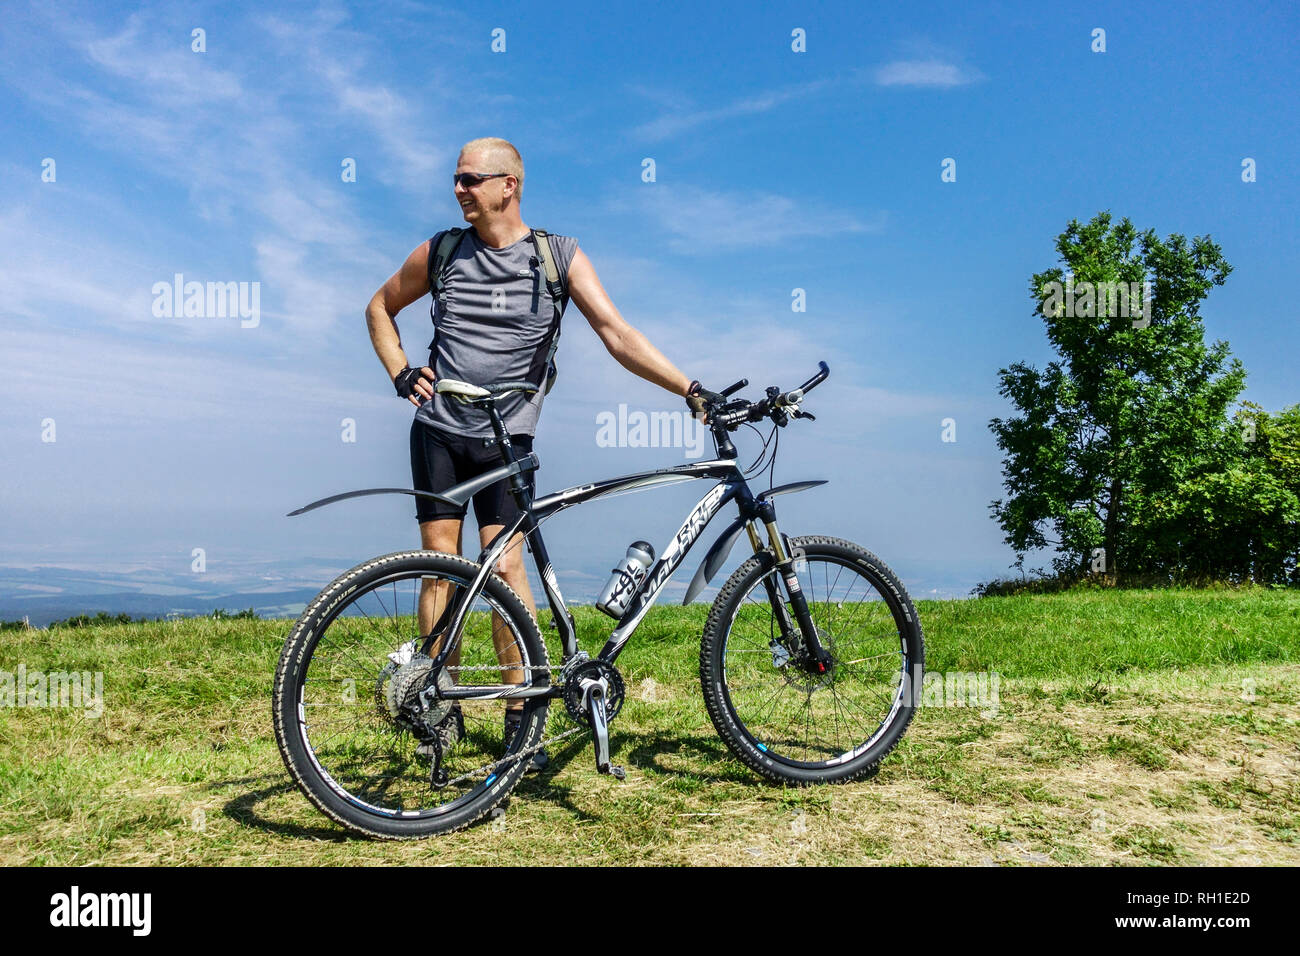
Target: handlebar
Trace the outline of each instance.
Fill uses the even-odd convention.
[[[798,388],[779,396],[779,405],[796,405],[801,401],[803,396],[827,378],[829,374],[828,366],[824,361],[819,363],[819,371]]]
[[[797,388],[783,393],[776,386],[766,388],[766,397],[755,403],[740,399],[712,408],[707,415],[721,458],[735,458],[737,453],[728,433],[746,423],[759,421],[766,417],[783,428],[791,417],[815,420],[814,416],[799,409],[799,404],[808,393],[829,376],[829,366],[824,361],[819,363],[819,371]],[[748,379],[743,379],[721,392],[722,396],[729,396],[748,384]]]

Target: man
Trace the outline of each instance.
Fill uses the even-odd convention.
[[[519,211],[525,170],[518,151],[503,138],[478,138],[466,144],[459,154],[453,190],[469,228],[462,236],[444,271],[446,292],[434,305],[435,336],[430,348],[433,366],[409,367],[394,320],[401,310],[430,291],[429,262],[441,233],[414,249],[400,269],[375,294],[366,310],[370,339],[398,394],[417,408],[411,431],[412,476],[416,490],[441,491],[501,464],[486,414],[434,393],[433,384],[440,376],[479,385],[515,380],[538,381],[534,374],[550,345],[554,312],[535,242]],[[619,314],[603,288],[590,261],[570,236],[550,235],[551,247],[561,274],[567,273],[567,292],[612,356],[627,370],[686,399],[697,414],[721,398],[690,380]],[[422,548],[460,554],[465,509],[416,497]],[[544,395],[542,388],[531,396],[516,392],[497,404],[518,456],[529,454]],[[517,506],[504,480],[474,495],[473,502],[483,546],[519,515]],[[522,535],[517,533],[496,569],[536,617],[536,608],[523,563]],[[445,590],[426,580],[419,602],[420,633],[427,634],[445,604]],[[493,630],[501,665],[520,662],[505,626]],[[518,726],[524,702],[512,701],[504,717],[507,744]],[[464,730],[455,709],[441,733],[444,744],[454,743]],[[505,671],[504,682],[523,683],[522,672]],[[533,770],[545,764],[544,752],[533,757]]]

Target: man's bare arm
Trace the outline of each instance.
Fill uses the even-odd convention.
[[[427,269],[430,244],[427,240],[412,251],[400,269],[375,293],[366,309],[367,324],[373,347],[391,380],[410,363],[402,347],[395,317],[405,307],[429,292]],[[425,366],[423,376],[414,383],[414,392],[407,400],[417,406],[434,394],[430,383],[435,379],[432,370]]]
[[[575,252],[568,274],[569,291],[572,300],[579,308],[612,356],[629,371],[680,396],[685,396],[692,382],[638,330],[626,322],[612,302],[600,282],[592,265],[580,247]]]

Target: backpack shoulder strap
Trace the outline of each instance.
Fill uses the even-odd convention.
[[[567,276],[562,276],[559,271],[550,242],[549,234],[543,229],[532,229],[532,237],[545,272],[548,290],[557,301],[562,301],[567,305]]]
[[[548,393],[553,385],[558,373],[554,361],[560,335],[561,319],[569,300],[567,281],[567,276],[560,273],[550,242],[549,234],[543,229],[531,229],[532,239],[536,248],[546,277],[547,289],[554,304],[554,308],[551,335],[543,368],[543,390]]]
[[[430,292],[435,299],[439,298],[445,290],[444,277],[447,263],[454,253],[465,230],[461,227],[454,227],[435,236],[430,242],[430,253],[428,263],[428,276]]]
[[[430,293],[430,317],[434,324],[434,335],[429,345],[430,356],[429,361],[430,368],[435,366],[437,349],[438,333],[436,318],[437,305],[445,290],[444,278],[447,264],[457,248],[465,228],[453,227],[432,237],[430,241],[430,249],[427,270]]]

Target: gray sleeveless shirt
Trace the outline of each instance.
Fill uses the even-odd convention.
[[[554,311],[542,266],[530,234],[502,249],[486,246],[472,227],[463,234],[444,272],[445,296],[433,305],[434,333],[429,364],[437,377],[455,379],[478,385],[521,379],[536,384],[548,350]],[[462,405],[453,398],[435,393],[414,414],[417,421],[455,434],[488,437],[493,433],[484,410]],[[534,435],[544,396],[541,390],[531,396],[516,392],[497,403],[510,434]],[[578,245],[575,238],[551,234],[551,247],[561,276],[566,275]],[[441,233],[433,237],[430,248],[435,248]]]

